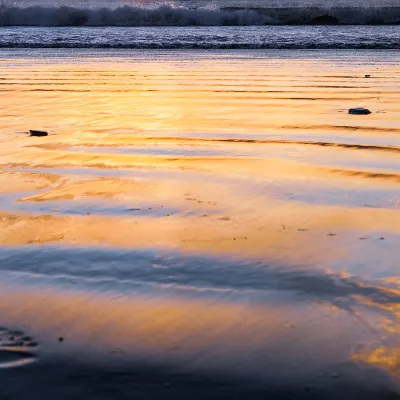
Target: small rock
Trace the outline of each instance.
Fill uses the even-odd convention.
[[[350,108],[348,111],[349,114],[356,115],[366,115],[371,114],[371,111],[365,108],[359,107],[357,108]]]
[[[329,15],[320,15],[310,20],[311,24],[316,25],[338,25],[339,23],[339,19],[333,16]]]
[[[58,340],[59,342],[63,342],[64,340],[64,338],[63,337],[59,337]]]
[[[29,133],[30,131],[30,136],[37,136],[39,137],[48,136],[48,132],[44,131],[36,130],[30,130]]]
[[[379,240],[385,240],[385,238],[384,237],[380,237]]]
[[[365,77],[366,78],[370,78],[372,76],[370,74],[366,74]]]
[[[327,236],[336,236],[336,234],[334,233],[329,232],[331,233],[327,233]]]

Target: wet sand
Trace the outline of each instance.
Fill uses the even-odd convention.
[[[0,55],[1,126],[0,173],[0,375],[0,395],[18,399],[34,392],[33,398],[51,398],[61,386],[64,398],[128,398],[203,397],[222,398],[339,398],[398,398],[399,309],[400,165],[400,80],[399,55],[389,51],[137,51],[1,50]],[[20,132],[29,129],[48,129],[50,136],[36,139]],[[360,106],[367,107],[373,112],[367,116],[347,115],[347,109]]]

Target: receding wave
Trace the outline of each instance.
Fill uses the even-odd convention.
[[[350,304],[358,302],[356,296],[363,296],[372,300],[378,305],[395,304],[400,302],[399,292],[385,285],[385,281],[369,281],[353,275],[336,274],[332,272],[308,270],[298,264],[292,266],[272,261],[260,262],[238,259],[226,260],[216,257],[205,257],[186,254],[153,252],[144,250],[126,251],[119,249],[112,252],[106,250],[82,249],[72,254],[67,249],[51,247],[44,249],[27,246],[22,249],[2,248],[0,272],[12,272],[22,280],[39,278],[51,282],[75,281],[90,287],[102,285],[136,288],[151,287],[164,289],[173,288],[176,293],[196,294],[200,292],[241,294],[257,294],[276,288],[293,291],[323,300],[347,299]],[[65,264],[73,267],[60,272],[58,260],[64,260]],[[34,259],[40,262],[33,265],[28,261]],[[131,268],[133,257],[136,262],[136,268]],[[91,269],[84,268],[90,262]],[[112,262],[113,269],[106,268]],[[155,264],[164,268],[154,268]],[[346,305],[342,300],[342,306]]]
[[[69,6],[54,7],[47,6],[20,7],[4,5],[0,7],[0,26],[53,26],[57,27],[66,26],[227,26],[296,24],[303,25],[331,25],[346,24],[371,25],[400,24],[400,7],[296,7],[244,8],[229,7],[217,9],[175,7],[167,5],[162,5],[156,8],[150,8],[127,6],[112,8],[80,8]]]

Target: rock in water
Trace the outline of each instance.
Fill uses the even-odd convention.
[[[30,130],[30,136],[48,136],[48,132],[44,131],[36,130]]]
[[[314,25],[337,25],[339,24],[339,20],[336,17],[328,15],[321,15],[311,19],[310,23]]]
[[[371,114],[371,111],[365,108],[359,107],[357,108],[353,108],[349,109],[348,113],[354,115],[366,115]]]

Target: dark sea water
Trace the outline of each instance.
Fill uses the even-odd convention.
[[[274,26],[218,27],[111,27],[71,28],[61,27],[45,28],[9,27],[0,29],[0,47],[11,48],[21,47],[36,48],[102,48],[161,49],[394,49],[400,49],[400,27],[394,26],[379,26],[375,27],[357,26],[338,26],[334,27],[322,26]]]
[[[232,26],[277,25],[400,25],[400,7],[397,1],[392,0],[377,3],[371,2],[326,1],[292,2],[260,1],[182,1],[173,2],[147,1],[132,2],[128,1],[90,1],[49,2],[43,1],[23,1],[19,2],[3,1],[0,7],[0,26],[185,26]]]

